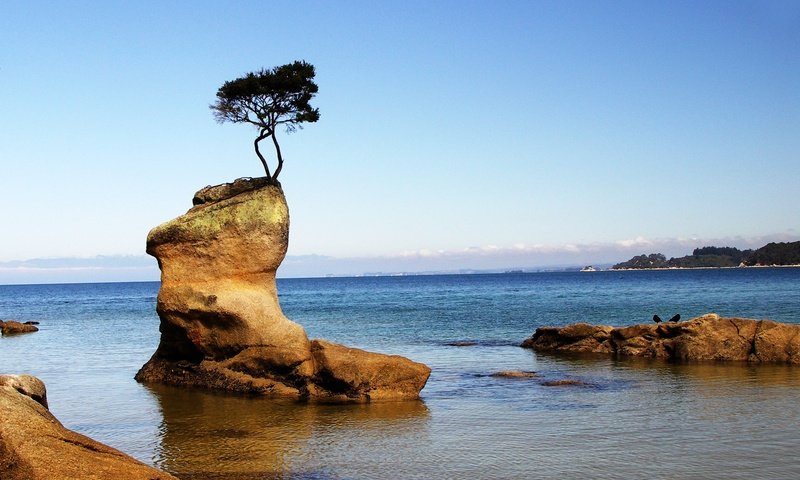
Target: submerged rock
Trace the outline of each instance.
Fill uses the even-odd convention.
[[[474,341],[454,341],[446,343],[447,346],[462,347],[469,347],[478,345],[478,343]]]
[[[22,323],[17,321],[7,320],[5,321],[0,321],[0,330],[3,335],[11,335],[34,332],[40,330],[34,325],[39,322],[28,322]]]
[[[581,380],[573,379],[560,379],[558,380],[553,380],[545,381],[540,384],[543,386],[551,387],[562,386],[586,386],[587,384]]]
[[[358,401],[417,398],[430,373],[429,367],[401,357],[365,352],[321,341],[310,342],[303,327],[285,318],[279,304],[275,276],[288,248],[289,220],[288,208],[280,186],[258,179],[241,179],[231,184],[204,188],[195,195],[194,206],[186,214],[152,229],[147,240],[147,252],[157,258],[161,272],[161,285],[156,306],[160,319],[161,341],[155,353],[136,375],[138,381],[189,386],[281,397],[338,401]]]
[[[26,375],[0,375],[0,478],[7,480],[93,479],[146,480],[178,480],[173,476],[144,464],[117,450],[65,428],[47,409],[45,385],[38,378]]]
[[[723,318],[715,314],[709,314],[680,323],[644,324],[618,328],[577,324],[560,328],[554,327],[539,327],[532,337],[525,340],[521,346],[539,351],[570,352],[586,352],[668,359],[674,361],[707,360],[724,360],[800,364],[800,325],[785,324],[772,321],[737,318]]]
[[[524,378],[536,378],[541,376],[535,372],[531,371],[519,371],[513,370],[511,371],[501,371],[491,374],[492,377],[509,378],[519,379]]]

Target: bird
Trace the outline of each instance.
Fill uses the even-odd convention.
[[[653,321],[657,323],[660,323],[662,320],[657,314],[653,316]]]
[[[671,322],[679,322],[681,317],[680,314],[676,314],[668,321]]]

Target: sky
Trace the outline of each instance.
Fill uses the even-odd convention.
[[[291,219],[289,256],[279,272],[282,276],[532,268],[622,261],[645,252],[679,257],[705,245],[757,248],[769,241],[800,241],[800,3],[792,1],[616,1],[154,2],[49,2],[0,0],[0,283],[158,279],[156,263],[143,253],[148,230],[187,211],[196,189],[264,172],[251,146],[257,132],[246,125],[216,124],[208,107],[222,83],[252,71],[303,59],[316,66],[320,120],[292,134],[278,133],[286,163],[280,178],[289,204]]]

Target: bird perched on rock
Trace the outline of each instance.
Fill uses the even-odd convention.
[[[680,314],[677,314],[670,318],[669,322],[679,322],[681,317]]]
[[[657,314],[653,316],[653,321],[656,323],[660,323],[662,320]]]

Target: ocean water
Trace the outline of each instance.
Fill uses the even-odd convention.
[[[0,286],[0,319],[41,321],[39,333],[0,338],[0,373],[31,373],[46,381],[51,410],[67,426],[186,479],[311,478],[315,479],[438,478],[795,478],[799,476],[800,367],[732,363],[670,364],[658,361],[543,355],[516,346],[540,326],[583,322],[613,325],[649,322],[654,313],[666,319],[678,312],[686,319],[707,313],[800,323],[800,268],[764,269],[748,269],[293,279],[278,280],[280,302],[286,315],[305,327],[309,335],[379,352],[402,354],[434,369],[420,401],[361,405],[313,405],[139,384],[132,377],[156,349],[159,337],[155,301],[159,283]],[[511,379],[490,376],[501,370],[536,371],[537,378]],[[578,379],[583,385],[546,386],[546,380]],[[449,346],[453,342],[474,342],[474,346]]]

